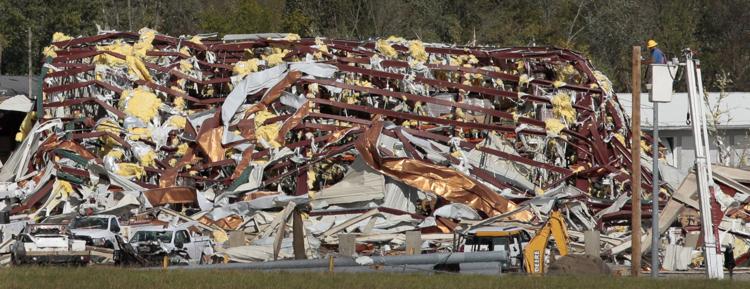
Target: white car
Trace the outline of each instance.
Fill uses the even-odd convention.
[[[61,224],[29,224],[20,235],[16,236],[16,242],[12,245],[11,252],[11,259],[13,263],[17,265],[26,264],[73,264],[86,265],[90,260],[90,252],[86,250],[86,245],[85,241],[71,238],[70,233],[65,225]]]
[[[158,229],[151,228],[140,230],[134,233],[129,242],[140,256],[152,262],[161,262],[164,256],[181,258],[190,263],[199,263],[203,255],[204,250],[211,246],[210,241],[208,237],[191,235],[187,229]]]
[[[116,216],[112,215],[94,215],[92,216],[78,217],[71,222],[70,226],[70,230],[77,239],[85,240],[87,245],[91,246],[102,247],[118,250],[120,249],[115,236],[119,234],[121,229],[119,222]]]

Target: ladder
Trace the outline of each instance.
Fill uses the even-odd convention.
[[[707,129],[706,110],[703,98],[703,87],[699,60],[693,58],[693,52],[686,48],[683,53],[686,60],[684,64],[687,78],[687,86],[695,145],[695,169],[698,179],[698,187],[702,229],[703,235],[703,251],[707,277],[711,279],[723,279],[723,266],[720,256],[720,247],[714,233],[711,208],[711,196],[714,196],[716,190],[711,167],[709,139]]]

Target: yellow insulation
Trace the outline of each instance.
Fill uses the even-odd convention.
[[[314,168],[307,171],[307,184],[308,188],[312,189],[314,186],[315,182],[317,178],[317,169]],[[310,197],[314,199],[315,195],[312,191],[313,190],[309,190]]]
[[[215,241],[220,244],[226,242],[228,239],[228,235],[222,230],[218,230],[218,229],[211,232],[214,241]]]
[[[67,198],[70,194],[74,192],[74,190],[71,183],[67,181],[59,179],[55,181],[55,182],[53,191],[60,194],[62,196]]]
[[[281,147],[280,143],[276,141],[278,133],[282,125],[279,121],[272,124],[264,125],[262,124],[268,119],[277,116],[267,110],[263,110],[255,113],[254,120],[254,124],[256,128],[255,133],[256,139],[261,139],[265,141],[275,148]]]
[[[150,74],[143,61],[147,52],[154,49],[152,42],[156,35],[156,31],[146,28],[139,30],[140,36],[139,41],[133,44],[132,46],[117,39],[113,44],[102,46],[97,46],[97,51],[108,51],[125,56],[124,60],[108,54],[103,54],[97,55],[94,59],[94,64],[99,64],[113,66],[118,66],[127,65],[129,74],[133,77],[143,80],[152,81]]]
[[[626,145],[625,138],[622,134],[618,133],[617,132],[614,136],[621,144]]]
[[[176,110],[181,111],[182,111],[185,109],[186,105],[184,98],[180,97],[176,97],[174,100],[173,106]]]
[[[409,50],[411,57],[420,62],[426,62],[428,59],[428,55],[422,42],[418,40],[414,40],[409,42]]]
[[[578,73],[573,65],[568,63],[559,70],[557,76],[557,80],[563,82],[570,79],[578,74]]]
[[[177,150],[175,153],[176,156],[182,156],[186,154],[189,147],[189,146],[187,143],[183,143],[177,146]]]
[[[276,140],[278,133],[281,128],[281,123],[276,123],[267,125],[257,128],[255,132],[256,138],[265,140],[268,143],[273,147],[278,149],[282,145],[278,142]]]
[[[117,170],[115,173],[121,176],[126,177],[135,177],[137,180],[145,175],[145,171],[143,167],[137,164],[129,163],[121,163],[117,164]]]
[[[148,28],[142,28],[139,32],[140,36],[138,42],[133,45],[134,55],[142,58],[146,58],[146,52],[154,49],[152,43],[156,35],[156,31]]]
[[[26,137],[29,133],[33,127],[33,123],[34,123],[36,117],[36,113],[34,111],[27,113],[21,124],[19,128],[19,132],[16,134],[15,139],[18,142],[22,142]]]
[[[259,59],[255,58],[244,61],[240,61],[238,62],[234,65],[232,70],[235,75],[243,76],[248,74],[254,72],[258,71],[259,61]]]
[[[144,166],[145,167],[155,167],[156,165],[155,158],[156,160],[156,154],[153,150],[149,150],[146,154],[140,156],[139,161],[140,165]]]
[[[293,33],[290,33],[285,36],[284,40],[293,41],[298,41],[302,38],[297,34]]]
[[[390,35],[386,40],[387,42],[392,43],[405,43],[406,41],[406,39],[405,38],[393,35]]]
[[[105,155],[108,156],[109,156],[115,159],[116,160],[122,160],[122,159],[124,156],[124,154],[122,150],[118,149],[112,149]]]
[[[135,127],[129,129],[129,133],[128,138],[131,140],[147,140],[151,138],[152,137],[152,133],[150,129],[149,128]]]
[[[565,125],[559,120],[554,118],[550,118],[550,119],[545,120],[545,128],[549,136],[558,136],[560,132],[564,129],[565,129]]]
[[[518,87],[519,89],[524,86],[528,86],[530,82],[530,79],[528,75],[527,74],[523,74],[519,76],[519,80]]]
[[[564,119],[568,124],[576,122],[576,112],[573,108],[571,98],[568,93],[560,92],[552,96],[553,116]]]
[[[612,84],[608,77],[602,73],[603,72],[597,70],[597,71],[592,72],[597,81],[600,85],[599,85],[604,92],[608,94],[612,92]]]
[[[111,119],[107,119],[100,122],[95,128],[96,131],[109,132],[115,135],[119,135],[122,129],[117,122]],[[116,140],[108,136],[103,136],[99,138],[103,143],[102,152],[107,153],[111,151],[113,147],[120,145]]]
[[[202,42],[202,38],[199,36],[194,36],[188,41],[196,44],[203,44]]]
[[[186,73],[192,70],[193,68],[193,64],[189,61],[185,59],[179,61],[179,70],[182,72]]]
[[[314,53],[313,55],[315,59],[322,59],[323,57],[323,53],[329,53],[328,47],[327,46],[320,37],[316,37],[315,39],[315,43],[319,51]]]
[[[380,39],[376,41],[375,49],[385,56],[389,58],[395,58],[398,54],[396,50],[385,40],[381,39]]]
[[[285,57],[288,52],[289,54],[289,50],[283,49],[285,50],[279,50],[281,49],[274,48],[274,53],[270,55],[266,56],[261,54],[261,58],[266,61],[266,66],[271,67],[273,67],[280,64],[280,63],[284,62],[284,55]]]
[[[112,52],[126,56],[132,54],[132,47],[126,43],[124,43],[120,40],[116,40],[115,42],[109,45],[103,46],[97,46],[97,51],[107,51]],[[105,53],[95,56],[94,61],[95,63],[104,65],[119,66],[126,64],[125,60],[124,60]]]
[[[125,94],[121,99],[120,104],[121,110],[124,106],[124,112],[128,114],[137,117],[145,122],[149,122],[158,114],[158,110],[162,103],[160,99],[153,93],[141,87],[135,88],[137,89],[127,91],[127,98]]]
[[[126,55],[126,62],[128,66],[128,72],[131,77],[137,78],[141,80],[145,80],[151,82],[152,78],[142,59],[131,55]]]
[[[50,57],[52,58],[57,57],[56,49],[57,51],[58,47],[54,45],[50,45],[50,46],[45,47],[42,52],[45,57]]]
[[[167,121],[167,123],[175,127],[180,129],[184,129],[186,125],[187,120],[185,117],[177,115],[173,115],[175,116],[171,116]]]
[[[63,41],[72,40],[73,38],[61,32],[55,32],[52,37],[52,42],[58,42]]]

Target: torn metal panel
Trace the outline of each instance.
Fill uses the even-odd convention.
[[[345,175],[341,181],[314,194],[312,205],[314,207],[319,207],[324,205],[332,205],[346,203],[353,203],[383,199],[385,188],[385,177],[365,164],[363,160],[357,158],[351,166],[349,172]]]
[[[147,190],[143,192],[144,195],[152,206],[162,206],[168,204],[197,204],[197,198],[195,189],[186,187],[171,187],[167,188],[162,188]]]
[[[31,112],[33,105],[32,101],[27,98],[26,96],[22,95],[18,95],[11,97],[0,97],[0,110],[12,111],[23,112]]]

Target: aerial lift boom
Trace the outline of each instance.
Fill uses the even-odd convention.
[[[700,63],[697,59],[693,59],[693,54],[689,49],[685,49],[684,54],[686,59],[685,64],[687,79],[687,88],[690,105],[690,114],[692,118],[693,133],[695,141],[695,168],[698,179],[698,183],[701,219],[701,225],[703,233],[704,255],[704,259],[706,263],[706,273],[708,278],[715,279],[723,279],[723,269],[718,252],[719,250],[712,221],[711,202],[711,196],[714,196],[716,188],[713,180],[710,157],[710,151],[709,140],[707,130],[707,124],[702,95],[703,91]]]

